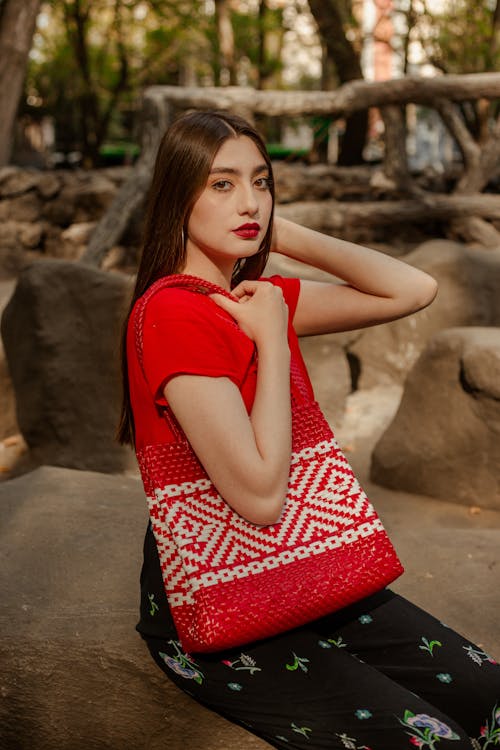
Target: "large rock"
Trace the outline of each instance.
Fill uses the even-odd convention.
[[[447,499],[460,503],[500,509],[500,328],[482,328],[471,327],[444,330],[433,337],[408,376],[399,410],[375,448],[372,459],[371,477],[376,482],[385,486]]]
[[[146,505],[140,479],[49,467],[45,467],[0,485],[0,626],[2,634],[0,641],[0,747],[4,750],[251,750],[265,750],[269,745],[203,708],[172,685],[154,663],[134,628],[138,618],[139,580],[143,537],[146,523]],[[500,531],[500,516],[491,511],[470,517],[461,507],[417,497],[391,498],[386,490],[372,489],[407,571],[394,588],[480,644],[498,658],[500,647],[498,624],[499,590],[496,569]],[[422,555],[422,539],[430,543]],[[437,594],[436,584],[446,581]]]
[[[341,423],[344,413],[346,399],[352,388],[350,368],[344,350],[336,341],[334,335],[329,335],[305,337],[300,339],[300,348],[310,376],[316,399],[320,405],[327,419],[333,427]]]
[[[175,688],[153,662],[135,627],[138,617],[140,564],[146,520],[146,505],[140,479],[45,467],[0,485],[0,571],[2,596],[0,602],[0,658],[2,666],[0,678],[0,747],[4,750],[126,750],[228,750],[264,750],[268,745],[206,710]]]
[[[118,416],[121,390],[119,371],[119,342],[120,328],[130,290],[129,280],[118,274],[110,274],[82,265],[56,260],[35,262],[23,272],[2,317],[2,334],[10,372],[16,395],[18,424],[36,462],[102,471],[120,471],[129,463],[130,452],[117,444],[114,437]]]
[[[430,306],[414,315],[383,325],[357,332],[339,335],[339,340],[344,341],[350,356],[359,360],[360,372],[359,387],[367,388],[380,384],[401,383],[432,335],[442,329],[459,326],[500,326],[500,251],[496,251],[473,248],[446,240],[430,240],[404,257],[405,261],[429,273],[436,278],[439,284],[438,296]]]
[[[2,341],[0,339],[0,441],[19,432],[16,416],[15,397],[12,382],[5,357]],[[14,287],[14,281],[4,281],[0,280],[0,316],[13,291]]]

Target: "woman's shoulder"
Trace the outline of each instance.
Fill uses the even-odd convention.
[[[145,305],[145,315],[147,319],[166,318],[174,320],[185,319],[204,319],[213,317],[212,307],[215,306],[206,295],[189,289],[176,287],[168,287],[160,289],[150,296]]]

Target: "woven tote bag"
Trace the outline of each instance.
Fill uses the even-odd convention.
[[[383,588],[404,571],[382,523],[354,475],[317,403],[311,399],[299,363],[291,358],[292,454],[286,502],[279,522],[269,526],[256,526],[238,515],[220,496],[168,408],[164,414],[175,436],[175,442],[148,445],[136,452],[147,498],[151,522],[158,550],[167,597],[180,641],[186,652],[210,652],[238,646],[294,628],[348,605]],[[137,353],[142,367],[142,327],[147,302],[160,290],[170,286],[185,287],[205,293],[228,293],[218,287],[195,277],[178,275],[161,278],[141,297],[134,314]]]

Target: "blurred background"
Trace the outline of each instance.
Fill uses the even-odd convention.
[[[331,90],[353,79],[377,81],[408,75],[436,76],[445,73],[471,73],[497,70],[500,58],[498,2],[489,0],[472,3],[462,0],[226,0],[55,0],[49,2],[2,0],[0,11],[9,28],[3,22],[0,55],[11,57],[0,69],[8,71],[8,65],[22,66],[21,54],[26,55],[27,77],[10,80],[8,96],[20,102],[14,124],[12,163],[37,166],[86,167],[131,163],[138,154],[137,114],[142,92],[149,85],[209,86],[250,86],[258,89]],[[350,164],[380,159],[380,120],[373,113],[364,124],[357,121],[346,134],[344,122],[329,123],[325,118],[274,119],[260,122],[274,158],[300,158]],[[412,165],[421,168],[441,157],[449,160],[454,154],[439,122],[427,111],[412,112]],[[464,115],[478,128],[477,113],[464,108]],[[21,40],[16,41],[16,15],[22,16]],[[16,49],[15,61],[8,49]]]

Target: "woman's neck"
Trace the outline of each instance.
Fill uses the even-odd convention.
[[[223,266],[219,265],[205,255],[201,253],[193,257],[193,254],[189,255],[184,266],[181,270],[181,273],[198,277],[211,282],[229,291],[231,287],[231,282],[234,266],[235,264],[231,261]]]

